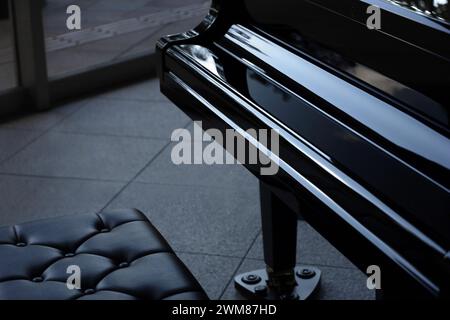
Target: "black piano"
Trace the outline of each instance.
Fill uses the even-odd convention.
[[[250,129],[275,129],[279,134],[279,155],[267,154],[277,158],[280,169],[275,176],[261,175],[260,165],[245,165],[260,179],[265,260],[268,268],[237,277],[235,286],[249,297],[276,299],[302,299],[311,296],[319,286],[320,270],[295,267],[296,222],[299,215],[365,273],[374,265],[381,271],[381,290],[377,290],[377,297],[386,299],[405,298],[450,298],[450,145],[449,136],[450,58],[449,15],[447,1],[327,0],[215,0],[208,15],[198,27],[184,33],[165,37],[158,42],[159,72],[162,92],[195,120],[201,120],[204,128],[232,129],[243,133]],[[380,27],[369,28],[368,19],[373,11],[369,7],[379,9]],[[421,11],[419,2],[430,6]]]

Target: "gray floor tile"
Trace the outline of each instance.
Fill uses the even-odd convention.
[[[6,122],[2,123],[3,128],[19,129],[28,130],[40,130],[44,131],[49,129],[55,125],[63,119],[64,115],[53,110],[51,111],[40,112],[36,112],[20,115],[20,116],[8,119]]]
[[[348,259],[347,259],[326,240],[304,221],[298,221],[298,228],[297,259],[298,263],[306,264],[344,267],[349,268],[355,268]],[[255,259],[263,259],[263,251],[262,236],[260,235],[247,257]]]
[[[24,177],[0,175],[0,192],[1,196],[0,207],[0,225],[9,225],[51,217],[61,216],[75,214],[97,212],[123,187],[123,183],[116,183],[87,181],[64,179],[48,179]]]
[[[6,128],[28,130],[39,130],[44,131],[50,129],[61,121],[66,117],[82,108],[86,102],[86,100],[81,100],[68,103],[55,108],[48,111],[36,112],[32,112],[24,114],[19,115],[13,118],[11,118],[0,124],[2,128]]]
[[[320,300],[372,300],[376,297],[374,291],[368,290],[366,284],[367,277],[358,270],[352,269],[325,267],[321,267],[322,274],[321,285],[320,289],[315,299]],[[239,274],[250,271],[264,268],[264,262],[260,260],[245,260],[244,262],[236,274]],[[231,283],[225,292],[222,299],[227,300],[240,300],[244,299],[237,291],[234,287],[234,283]]]
[[[52,111],[60,114],[66,117],[73,115],[75,113],[84,107],[92,98],[93,97],[85,96],[81,98],[74,101],[63,102],[63,103],[56,106],[55,107]]]
[[[96,136],[56,133],[48,133],[0,166],[0,172],[57,177],[67,177],[127,181],[133,178],[163,147],[165,142],[157,140],[114,137]]]
[[[151,79],[146,81],[133,84],[120,88],[115,89],[109,92],[106,92],[98,96],[101,98],[115,99],[130,100],[153,101],[163,101],[168,102],[167,98],[161,94],[159,84],[159,79]]]
[[[5,160],[12,155],[20,150],[34,139],[43,133],[39,131],[13,130],[0,128],[0,162]]]
[[[256,177],[254,176],[241,165],[191,165],[187,164],[175,165],[171,159],[171,155],[175,142],[161,154],[157,158],[136,180],[140,182],[198,186],[209,186],[227,188],[248,189],[255,193],[259,193],[259,183]]]
[[[260,229],[260,219],[258,195],[245,189],[241,190],[219,189],[204,187],[153,185],[137,183],[132,183],[108,208],[136,207],[144,211],[177,251],[243,257],[246,253]]]
[[[375,300],[375,291],[367,289],[367,276],[357,269],[343,269],[337,268],[321,267],[323,274],[321,290],[320,290],[318,298],[322,300]]]
[[[173,130],[184,127],[189,122],[189,118],[172,104],[157,102],[127,101],[121,100],[99,99],[93,98],[84,108],[72,116],[68,118],[55,128],[56,131],[69,132],[76,132],[98,134],[103,134],[160,138],[169,141]]]
[[[220,296],[224,290],[240,262],[240,259],[236,258],[229,258],[207,255],[197,255],[181,253],[177,253],[180,258],[186,265],[197,279],[208,295],[210,299],[215,300],[219,299]]]

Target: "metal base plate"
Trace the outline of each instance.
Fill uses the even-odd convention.
[[[234,280],[236,289],[245,297],[252,300],[306,300],[312,298],[320,287],[321,271],[315,267],[297,266],[295,270],[297,286],[291,292],[281,293],[277,292],[268,286],[268,274],[265,269],[249,272],[236,276]]]

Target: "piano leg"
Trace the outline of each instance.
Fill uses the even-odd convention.
[[[296,267],[297,222],[298,216],[274,194],[267,185],[261,182],[260,187],[262,218],[264,253],[266,269],[251,272],[240,275],[235,278],[235,286],[243,295],[251,299],[287,300],[285,299],[295,300],[299,299],[303,300],[310,297],[315,293],[319,286],[321,273],[317,268],[311,267]]]

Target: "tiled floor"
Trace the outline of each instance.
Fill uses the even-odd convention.
[[[233,288],[232,279],[236,273],[263,267],[258,192],[258,181],[240,166],[174,166],[170,158],[171,145],[170,136],[174,129],[193,126],[188,118],[159,93],[157,80],[149,80],[70,103],[49,112],[19,117],[0,124],[0,225],[8,225],[41,218],[98,211],[104,208],[136,207],[144,211],[165,236],[183,260],[190,268],[213,299],[229,299],[240,298]],[[324,271],[320,299],[372,299],[374,295],[366,287],[366,278],[303,221],[299,223],[299,262],[319,266]]]

